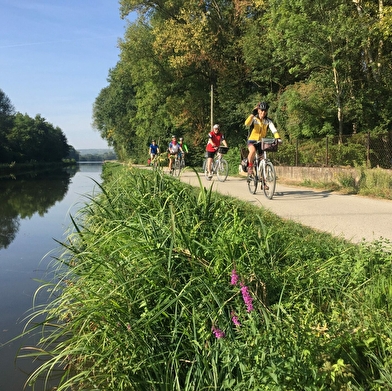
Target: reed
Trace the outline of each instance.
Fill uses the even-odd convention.
[[[74,219],[74,227],[63,244],[64,252],[55,262],[57,271],[55,280],[42,285],[41,289],[51,289],[52,298],[49,304],[33,311],[26,326],[26,332],[38,332],[42,335],[39,345],[25,350],[21,356],[43,359],[43,363],[27,382],[33,385],[39,377],[48,379],[61,372],[57,390],[160,390],[349,390],[385,390],[391,387],[390,345],[385,341],[391,334],[390,293],[392,250],[384,243],[354,245],[281,219],[264,210],[218,194],[201,186],[194,189],[159,171],[142,171],[107,164],[104,168],[104,182],[101,195],[91,199]]]

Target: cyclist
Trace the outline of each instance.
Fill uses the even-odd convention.
[[[220,127],[219,124],[215,124],[212,129],[209,133],[208,136],[208,140],[206,148],[207,156],[207,165],[208,177],[212,179],[212,163],[216,153],[221,143],[226,147],[227,147],[227,143],[224,136],[220,131]]]
[[[262,138],[266,137],[268,129],[273,133],[275,139],[278,139],[278,142],[281,143],[281,139],[277,130],[275,126],[271,120],[267,117],[269,106],[266,102],[260,102],[255,107],[253,111],[245,121],[245,126],[250,126],[251,130],[247,143],[248,147],[248,169],[247,167],[248,177],[251,177],[253,174],[253,164],[255,157],[256,153],[256,149],[255,144],[261,141]]]
[[[179,139],[179,144],[183,152],[182,154],[182,158],[185,165],[185,154],[188,153],[188,148],[184,141],[184,140],[181,136]]]
[[[152,141],[149,147],[150,163],[153,162],[154,158],[159,154],[159,146],[157,145],[155,140],[152,140]]]
[[[169,168],[169,172],[172,172],[172,166],[173,162],[176,158],[176,157],[179,152],[183,152],[181,146],[178,144],[177,139],[175,135],[172,135],[172,137],[171,141],[168,146],[168,150]]]

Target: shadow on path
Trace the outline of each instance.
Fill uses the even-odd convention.
[[[311,199],[321,198],[325,198],[329,197],[332,193],[332,191],[320,191],[320,192],[309,190],[301,190],[301,189],[289,191],[279,191],[279,189],[277,189],[274,195],[274,199],[278,200],[281,197],[285,197],[286,200],[293,199],[299,200],[300,199],[306,200]]]

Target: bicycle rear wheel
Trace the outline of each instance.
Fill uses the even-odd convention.
[[[218,164],[216,172],[218,180],[222,182],[224,182],[227,178],[229,169],[228,164],[228,163],[225,159],[221,159]]]
[[[264,186],[262,183],[263,190],[265,195],[268,199],[272,199],[275,191],[276,185],[276,175],[274,167],[272,163],[271,162],[267,162],[265,166],[265,171]]]

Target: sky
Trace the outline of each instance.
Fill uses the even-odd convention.
[[[76,150],[109,148],[107,142],[101,138],[99,132],[92,127],[92,110],[94,102],[102,89],[108,85],[107,81],[109,70],[115,66],[119,59],[118,40],[124,37],[127,21],[120,18],[118,1],[114,0],[0,0],[0,88],[10,100],[16,111],[34,118],[38,113],[55,127],[60,127],[67,138],[68,144],[73,146]]]

